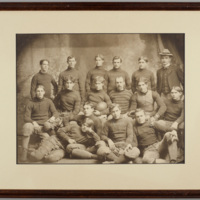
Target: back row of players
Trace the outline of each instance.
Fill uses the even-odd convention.
[[[48,162],[54,162],[66,156],[82,158],[95,158],[103,161],[110,160],[116,163],[120,163],[130,161],[137,163],[150,163],[177,162],[177,147],[181,147],[183,151],[184,143],[177,146],[178,140],[177,130],[182,130],[184,118],[182,95],[183,97],[183,92],[180,86],[183,82],[183,74],[182,70],[171,64],[173,55],[165,48],[161,54],[161,62],[163,67],[157,71],[157,92],[153,73],[147,69],[148,60],[144,57],[138,58],[139,66],[139,70],[135,71],[132,76],[132,84],[131,84],[128,73],[121,69],[122,59],[119,57],[113,57],[113,69],[106,71],[103,67],[104,59],[102,55],[95,56],[96,67],[88,72],[85,84],[81,75],[75,68],[76,62],[75,57],[69,56],[67,60],[68,64],[68,69],[62,72],[59,76],[58,87],[56,82],[48,72],[49,60],[40,60],[41,71],[33,77],[31,84],[31,94],[32,100],[27,104],[25,115],[25,123],[22,133],[23,132],[21,161],[26,161],[29,153],[29,159],[37,161],[43,159]],[[43,139],[39,148],[31,152],[28,152],[29,136],[36,132]],[[158,139],[157,130],[162,133],[162,137]],[[51,94],[51,83],[54,87],[54,95]],[[52,116],[49,120],[49,110]],[[49,98],[53,99],[54,105]],[[184,136],[181,133],[179,137]]]

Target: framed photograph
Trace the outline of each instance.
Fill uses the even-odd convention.
[[[1,109],[2,113],[1,120],[2,129],[0,151],[1,158],[0,183],[0,197],[43,197],[98,198],[187,197],[200,197],[200,185],[198,171],[200,163],[198,158],[200,137],[198,133],[199,113],[199,71],[198,67],[199,37],[200,3],[0,3],[1,46],[0,50],[2,57],[0,62],[2,66],[1,81],[2,102]]]

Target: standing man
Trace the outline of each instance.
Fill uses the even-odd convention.
[[[184,76],[183,71],[179,68],[173,65],[172,64],[172,59],[173,55],[171,53],[168,49],[164,49],[163,52],[160,53],[161,58],[162,68],[157,71],[157,90],[159,94],[165,98],[169,99],[171,97],[170,92],[173,86],[179,86],[180,88],[180,84],[184,85]]]
[[[133,93],[134,95],[134,93],[137,89],[137,85],[140,78],[142,77],[146,78],[147,82],[148,80],[148,85],[149,89],[153,90],[154,92],[156,89],[156,87],[155,80],[153,72],[147,69],[148,63],[148,59],[145,57],[141,57],[138,59],[139,69],[133,73],[132,78],[132,84],[131,88]]]
[[[94,84],[95,79],[98,75],[98,77],[104,77],[102,78],[106,79],[107,72],[104,68],[103,66],[104,60],[104,56],[100,54],[99,54],[95,56],[96,67],[95,68],[90,70],[87,75],[85,86],[86,86],[86,92],[88,93],[93,89],[95,89],[95,82]],[[108,82],[104,81],[104,86],[103,88],[106,93],[107,91],[107,83]]]
[[[49,61],[46,59],[42,59],[44,60],[40,60],[40,64],[41,70],[37,74],[33,76],[31,83],[31,89],[30,91],[31,97],[33,100],[36,95],[35,90],[36,92],[36,87],[39,85],[43,85],[45,89],[45,97],[49,98],[54,99],[57,93],[58,87],[56,82],[52,75],[51,76],[48,72],[49,66]],[[54,94],[52,94],[51,88],[51,84],[53,85],[54,89]]]
[[[125,88],[128,90],[132,89],[131,88],[131,84],[129,76],[127,72],[121,69],[122,61],[122,59],[120,57],[116,56],[113,59],[113,70],[112,68],[109,72],[108,70],[107,78],[108,88],[107,86],[108,90],[107,88],[108,93],[108,95],[111,91],[116,89],[116,78],[119,77],[123,77],[123,78],[125,82]]]
[[[130,107],[130,102],[132,94],[130,90],[126,90],[125,87],[125,81],[123,77],[121,76],[117,77],[116,77],[115,83],[116,85],[116,89],[111,91],[109,95],[112,102],[112,103],[119,104],[119,105],[121,109],[121,114],[124,114],[128,112]]]
[[[83,77],[79,72],[79,71],[75,69],[76,61],[75,57],[73,56],[69,56],[67,59],[68,67],[65,71],[61,72],[59,76],[58,87],[58,94],[61,90],[65,89],[65,85],[67,77],[71,76],[74,77],[75,81],[74,90],[78,91],[80,94],[82,102],[84,102],[85,97],[84,82]]]
[[[36,97],[28,103],[26,107],[24,119],[25,123],[23,127],[22,133],[23,137],[22,142],[22,152],[20,160],[22,161],[26,161],[27,159],[28,148],[30,137],[33,134],[37,134],[42,137],[48,137],[47,130],[48,132],[49,127],[49,123],[53,122],[56,120],[54,119],[58,117],[58,114],[55,107],[53,103],[50,99],[44,97],[45,93],[45,90],[43,85],[38,85],[35,92],[36,93]],[[49,114],[51,114],[51,118],[49,120]]]

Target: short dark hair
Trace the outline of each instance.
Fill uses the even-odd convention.
[[[89,118],[85,118],[83,122],[84,125],[85,123],[87,127],[92,127],[94,123],[94,121],[93,120]]]
[[[135,111],[135,116],[136,114],[136,113],[140,112],[144,112],[142,113],[146,114],[144,110],[140,108],[137,108]]]
[[[120,108],[118,109],[121,110],[121,108],[119,104],[116,104],[114,103],[110,105],[109,108],[109,112],[113,112],[111,111],[116,107]]]
[[[138,61],[143,60],[146,62],[148,62],[148,58],[144,56],[142,56],[138,58]]]
[[[94,109],[95,107],[93,103],[88,101],[89,102],[85,102],[84,105],[85,107],[85,105],[89,105],[90,107]]]
[[[46,62],[47,60],[48,64],[50,63],[48,59],[41,59],[43,60],[39,60],[41,61],[39,62],[41,66],[45,60]]]
[[[122,62],[122,58],[119,56],[114,56],[113,59],[113,61],[119,59],[120,59],[120,62]]]
[[[181,87],[177,86],[173,86],[171,90],[172,92],[173,89],[179,92],[179,93],[183,93],[183,89]]]
[[[97,54],[95,57],[95,61],[97,57],[98,59],[98,57],[102,59],[103,60],[104,60],[104,56],[101,54]]]
[[[73,76],[69,75],[70,76],[65,77],[65,83],[68,81],[72,81],[74,84],[76,80]]]
[[[67,62],[71,59],[75,59],[76,60],[75,56],[72,55],[67,57]]]
[[[40,84],[39,83],[36,87],[35,92],[38,88],[42,88],[45,92],[45,88],[44,85]]]

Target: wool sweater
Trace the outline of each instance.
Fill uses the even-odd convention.
[[[104,90],[98,90],[100,91],[96,90],[92,90],[88,93],[87,97],[87,101],[92,102],[94,105],[95,106],[100,102],[105,102],[109,107],[112,103],[109,96],[107,94]]]
[[[164,118],[165,120],[180,123],[184,121],[184,104],[182,100],[176,101],[171,99],[169,100],[170,99],[165,99],[165,101],[164,101],[166,105],[167,109],[164,115]]]
[[[29,101],[29,102],[26,107],[25,111],[24,120],[26,123],[30,122],[31,124],[34,120],[35,121],[40,125],[42,125],[52,116],[58,117],[58,113],[53,103],[50,99],[46,98],[41,99],[41,100],[37,98],[32,99],[34,100]],[[49,112],[52,115],[50,116],[49,117]]]
[[[131,120],[127,118],[123,118],[121,117],[118,119],[112,119],[107,121],[104,125],[103,131],[101,137],[102,140],[107,141],[110,139],[115,143],[120,142],[125,142],[126,144],[130,144],[134,147],[135,146],[137,146],[137,139],[133,131],[133,128]]]
[[[64,85],[66,81],[67,76],[73,76],[71,77],[75,78],[75,84],[73,88],[73,90],[75,90],[79,92],[80,92],[81,100],[84,101],[85,97],[84,79],[83,75],[79,73],[79,71],[78,70],[73,68],[73,69],[68,67],[66,70],[60,73],[58,83],[58,92],[59,92],[64,89]]]
[[[106,76],[107,78],[107,72],[104,68],[104,67],[101,66],[101,67],[96,66],[95,68],[89,71],[86,78],[86,82],[85,85],[87,93],[90,92],[91,89],[94,89],[94,83],[95,77],[100,76],[104,78],[105,79],[104,84],[104,91],[107,92],[107,83],[106,78],[107,80]]]
[[[155,129],[150,126],[150,122],[149,120],[147,121],[143,124],[138,124],[136,121],[133,125],[133,129],[136,136],[137,136],[138,144],[139,147],[144,148],[157,142],[158,141],[156,135]]]
[[[86,146],[90,146],[95,144],[96,142],[100,140],[100,137],[93,131],[90,133],[85,132],[87,133],[82,132],[81,127],[75,124],[71,125],[72,124],[68,124],[68,125],[64,127],[59,129],[57,133],[58,136],[61,140],[63,142],[66,144],[67,144],[69,139],[74,139],[77,143],[81,144],[85,144]]]
[[[163,101],[157,92],[149,90],[148,89],[147,93],[135,92],[131,98],[131,103],[130,110],[136,110],[136,108],[140,108],[142,109],[146,112],[150,113],[151,116],[158,114],[160,116],[161,116],[165,113],[166,109],[165,103]],[[154,110],[154,103],[156,102],[158,109],[156,110]]]
[[[66,112],[71,112],[76,115],[77,114],[78,114],[80,110],[80,106],[81,102],[80,96],[78,92],[73,90],[62,90],[57,96],[55,100],[56,107],[59,109],[63,112],[68,111]]]
[[[140,78],[145,78],[148,82],[148,88],[154,91],[156,90],[156,87],[155,80],[153,72],[147,69],[140,69],[136,71],[132,74],[132,86],[131,88],[133,93],[133,95],[136,90],[137,85]]]
[[[121,109],[121,113],[124,114],[128,112],[129,110],[131,97],[132,95],[131,91],[127,90],[117,91],[119,90],[112,90],[109,94],[110,98],[112,102],[120,105]]]
[[[58,90],[58,87],[56,82],[52,75],[51,75],[47,73],[42,73],[40,70],[40,72],[34,75],[31,82],[31,89],[30,91],[31,97],[33,100],[36,94],[35,92],[37,85],[41,85],[40,84],[44,86],[45,90],[45,97],[50,98],[51,96],[51,84],[53,85],[54,89],[54,95],[56,95]]]
[[[112,70],[108,71],[107,76],[107,80],[106,78],[108,86],[107,87],[108,95],[110,92],[111,91],[116,89],[116,78],[119,77],[123,77],[124,80],[126,84],[126,88],[127,90],[131,89],[131,84],[130,79],[128,73],[120,68],[116,69],[112,68],[114,69],[110,69]]]
[[[70,118],[70,121],[77,121],[77,123],[80,127],[84,122],[85,118],[91,118],[89,119],[93,120],[94,123],[92,127],[92,130],[100,136],[102,132],[102,123],[100,119],[92,114],[93,115],[87,116],[87,117],[83,115],[79,115],[73,116]]]

